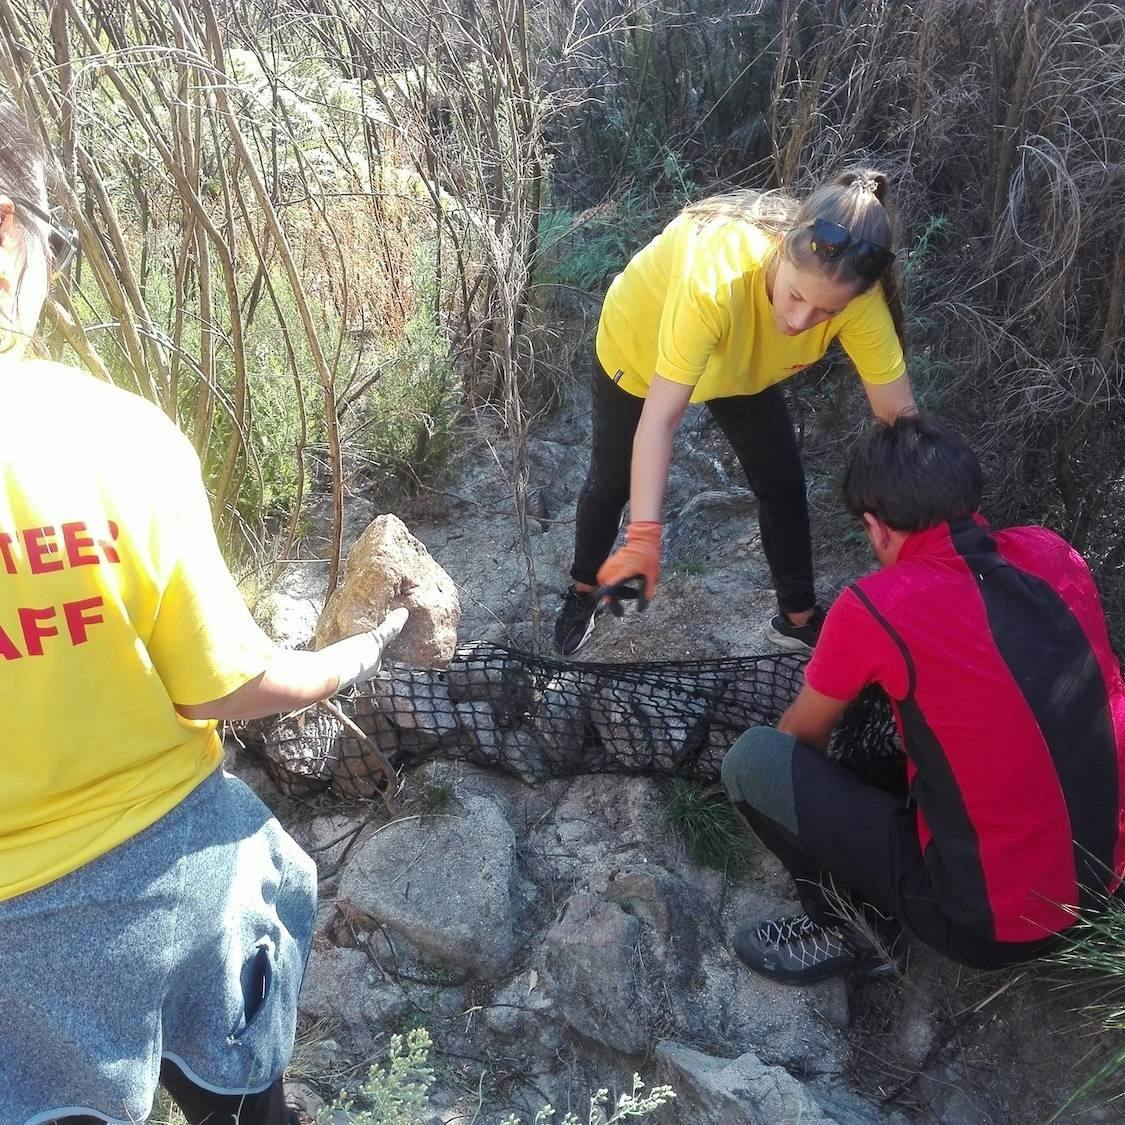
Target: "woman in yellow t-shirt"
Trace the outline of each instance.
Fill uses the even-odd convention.
[[[406,610],[395,610],[378,629],[314,652],[282,652],[255,626],[219,553],[197,456],[190,442],[156,406],[77,370],[24,357],[52,281],[74,249],[74,237],[50,214],[45,187],[50,159],[15,108],[0,99],[0,727],[0,961],[0,1121],[7,1125],[146,1121],[159,1080],[194,1125],[290,1125],[296,1118],[285,1105],[282,1072],[293,1045],[296,1005],[316,914],[316,867],[245,784],[225,772],[217,722],[298,709],[376,672],[384,647],[404,625]]]
[[[886,421],[916,408],[905,366],[901,307],[886,177],[862,167],[841,174],[817,189],[803,204],[782,193],[741,192],[689,206],[630,261],[609,287],[597,331],[593,380],[592,452],[589,471],[578,502],[573,581],[555,624],[555,644],[564,656],[580,649],[603,607],[595,589],[643,578],[645,599],[653,597],[660,570],[661,513],[674,436],[688,403],[705,402],[733,447],[758,501],[762,545],[776,589],[779,610],[766,633],[781,648],[807,651],[815,642],[824,615],[815,598],[805,480],[791,419],[779,384],[824,355],[832,340],[838,340],[857,368],[874,415]],[[626,500],[631,510],[624,546],[611,555]]]

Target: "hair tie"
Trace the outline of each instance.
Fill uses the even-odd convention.
[[[877,198],[879,191],[879,183],[877,178],[871,174],[862,174],[854,182],[855,186],[861,191],[869,193]]]

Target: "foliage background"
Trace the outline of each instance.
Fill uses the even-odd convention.
[[[338,535],[347,488],[398,488],[439,472],[461,425],[494,426],[511,443],[513,500],[524,518],[527,477],[523,444],[531,417],[567,377],[602,288],[621,265],[685,200],[737,185],[808,190],[826,174],[861,158],[890,172],[899,204],[911,334],[910,370],[924,402],[969,432],[987,464],[997,522],[1047,520],[1093,561],[1120,637],[1125,598],[1121,342],[1125,287],[1125,14],[1117,3],[990,0],[826,0],[627,2],[620,0],[373,0],[175,0],[165,5],[88,0],[0,0],[0,75],[62,158],[61,199],[81,232],[83,252],[53,311],[46,346],[156,400],[194,436],[231,543],[258,553],[271,535],[289,553],[310,486],[332,489]],[[830,364],[820,383],[798,389],[803,406],[825,411],[842,444],[863,420],[859,397]]]

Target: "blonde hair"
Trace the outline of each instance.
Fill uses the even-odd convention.
[[[832,261],[824,260],[812,251],[810,224],[821,219],[845,228],[854,238],[895,251],[896,241],[896,220],[889,204],[889,182],[886,174],[867,167],[857,166],[835,175],[814,191],[804,202],[781,190],[758,191],[746,189],[713,196],[688,206],[684,211],[702,221],[745,220],[776,239],[777,251],[800,269],[816,269],[830,280],[852,287],[856,297],[881,281],[889,311],[904,353],[906,346],[901,297],[901,281],[896,259],[878,278],[864,278],[855,271],[855,256],[847,253]]]

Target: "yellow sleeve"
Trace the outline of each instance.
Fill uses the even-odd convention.
[[[712,284],[715,271],[706,239],[686,223],[671,247],[672,258],[668,286],[659,324],[655,373],[674,382],[693,386],[698,383],[712,354],[729,327],[729,310],[716,299],[716,286]]]
[[[178,704],[197,704],[223,697],[262,673],[268,666],[276,646],[254,622],[219,550],[197,456],[187,439],[179,433],[173,455],[178,463],[169,476],[174,494],[165,498],[165,510],[175,514],[160,526],[159,534],[174,539],[166,553],[173,560],[147,647],[153,663],[172,700]]]
[[[854,303],[858,308],[856,314],[840,330],[838,338],[863,380],[873,384],[889,383],[906,372],[905,358],[880,283]]]

